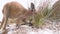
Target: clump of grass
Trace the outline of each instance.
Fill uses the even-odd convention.
[[[43,9],[43,10],[38,12],[34,17],[34,21],[33,25],[36,27],[40,27],[41,26],[45,23],[44,20],[49,17],[49,16],[51,12],[51,11],[52,10],[48,9],[48,5],[47,7]]]

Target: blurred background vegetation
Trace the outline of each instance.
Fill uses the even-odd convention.
[[[32,24],[36,27],[39,27],[43,25],[45,23],[44,20],[48,19],[52,21],[56,21],[54,22],[59,21],[60,21],[60,0],[58,1],[54,4],[52,8],[49,9],[48,6],[50,5],[48,5],[44,8],[38,10],[39,12],[35,15],[34,20],[34,24]]]

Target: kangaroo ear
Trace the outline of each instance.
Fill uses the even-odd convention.
[[[31,10],[35,9],[35,7],[34,3],[31,2]]]
[[[2,9],[2,13],[4,13],[4,9]]]

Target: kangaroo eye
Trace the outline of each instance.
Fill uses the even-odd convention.
[[[6,26],[9,27],[9,25]]]

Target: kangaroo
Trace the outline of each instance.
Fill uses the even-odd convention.
[[[31,10],[30,9],[28,10],[23,7],[23,6],[19,3],[18,2],[9,2],[9,3],[7,3],[4,5],[2,12],[3,13],[3,19],[1,24],[1,28],[3,30],[3,29],[6,29],[6,26],[8,22],[7,21],[8,21],[8,19],[16,19],[17,22],[16,22],[17,26],[19,25],[19,23],[22,23],[22,22],[20,22],[21,20],[23,21],[26,22],[26,20],[30,18],[30,16],[33,16],[33,10]],[[33,7],[34,10],[34,7]],[[17,18],[17,19],[16,18]]]
[[[60,16],[60,0],[56,1],[52,8],[52,12],[53,11],[50,17],[54,20],[57,21],[58,20],[59,22]]]

